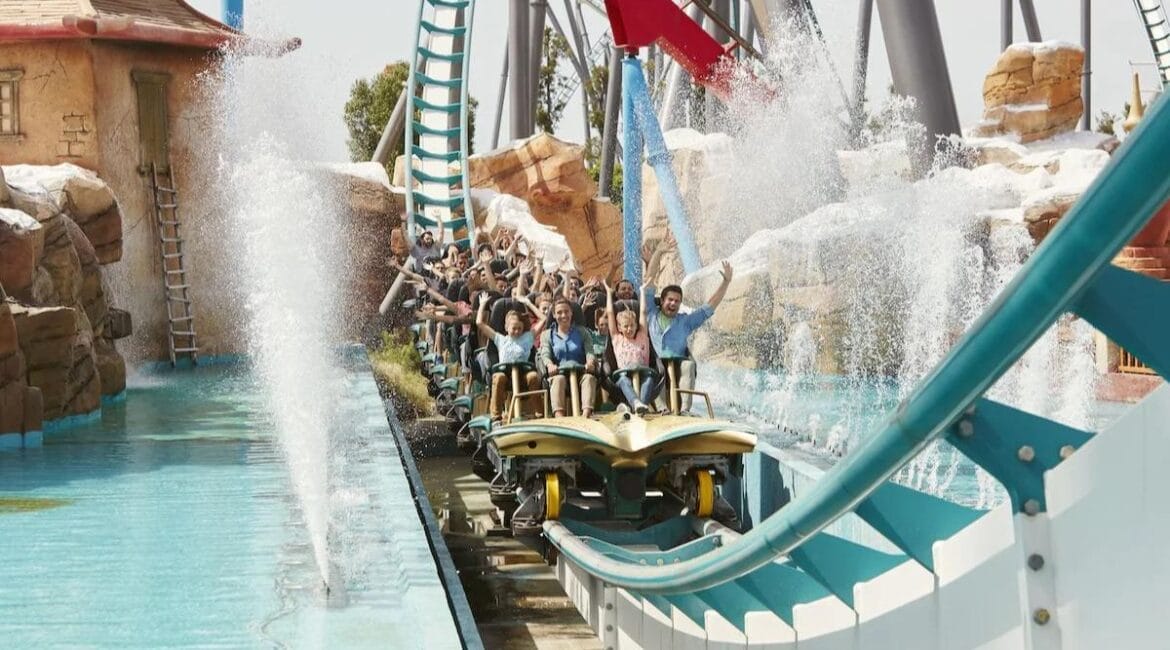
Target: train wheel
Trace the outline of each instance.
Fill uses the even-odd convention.
[[[562,497],[559,476],[555,471],[544,474],[545,488],[545,519],[551,521],[559,518]]]
[[[691,479],[690,492],[687,505],[692,509],[694,515],[698,517],[710,517],[714,509],[715,498],[714,481],[709,471],[696,469],[690,471],[689,475]]]

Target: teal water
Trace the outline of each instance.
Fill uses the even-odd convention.
[[[331,559],[344,577],[347,605],[327,608],[318,572],[278,444],[253,381],[241,366],[147,375],[128,390],[125,401],[104,407],[100,422],[47,435],[43,448],[0,454],[0,647],[131,647],[316,648],[459,647],[457,634],[378,395],[369,374],[351,373],[345,393],[355,397],[341,408],[345,431],[332,433],[330,461]]]
[[[699,389],[709,391],[720,415],[755,425],[762,440],[822,469],[827,469],[864,442],[899,404],[897,383],[881,379],[860,380],[837,376],[789,376],[781,371],[766,371],[721,367],[701,368]],[[893,476],[896,481],[967,506],[989,509],[1006,499],[1006,493],[994,479],[977,471],[977,466],[943,439]],[[1124,405],[1096,401],[1087,407],[1089,431],[1101,431],[1125,410]]]

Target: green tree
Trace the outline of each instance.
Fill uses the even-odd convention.
[[[552,133],[562,116],[568,100],[567,90],[572,86],[574,72],[570,63],[571,51],[568,41],[547,27],[544,32],[543,45],[544,57],[539,71],[538,80],[537,110],[535,118],[536,126],[545,132]]]
[[[373,79],[360,79],[354,82],[349,99],[344,108],[344,121],[349,133],[348,147],[352,161],[366,161],[371,160],[400,95],[406,86],[409,76],[409,64],[403,60],[388,65]],[[479,102],[475,98],[468,96],[468,130],[469,154],[473,152],[473,145],[475,129],[475,112]],[[388,168],[393,166],[394,162],[402,153],[402,142],[396,142],[388,159]]]
[[[409,64],[403,60],[387,65],[373,80],[360,79],[354,82],[349,99],[344,108],[344,120],[350,136],[347,143],[352,161],[367,161],[371,159],[400,94],[405,87],[409,76]],[[394,161],[402,152],[402,143],[396,143],[389,161]]]

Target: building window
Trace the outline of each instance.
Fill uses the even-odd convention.
[[[17,136],[21,135],[19,117],[19,84],[23,74],[23,70],[0,70],[0,137],[7,136]]]

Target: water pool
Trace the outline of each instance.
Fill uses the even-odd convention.
[[[342,408],[346,430],[331,445],[331,454],[345,462],[331,464],[331,558],[345,577],[347,605],[327,608],[310,544],[277,441],[252,378],[243,365],[145,375],[128,390],[124,402],[105,406],[100,422],[47,435],[42,448],[0,453],[0,647],[321,647],[325,648],[460,647],[458,633],[384,411],[368,371],[349,373]]]

